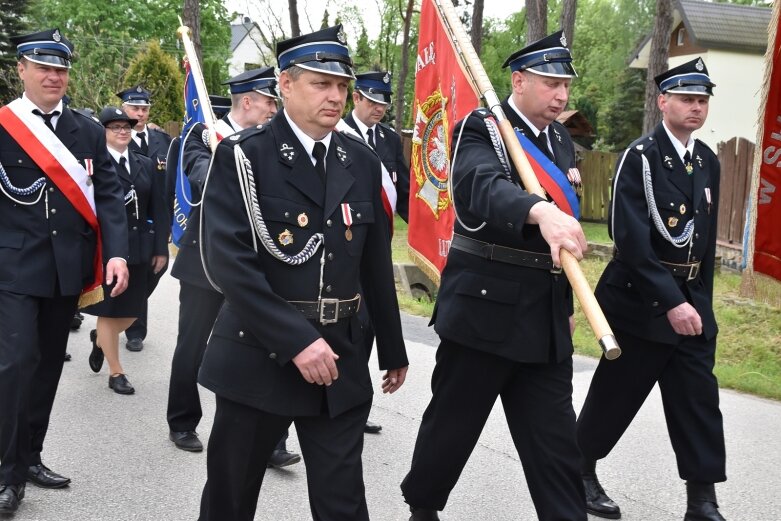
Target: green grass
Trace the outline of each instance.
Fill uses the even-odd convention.
[[[739,274],[726,270],[716,275],[714,283],[714,308],[720,329],[715,370],[720,386],[781,401],[781,314],[778,308],[739,296],[741,278]],[[576,303],[576,320],[577,326],[574,339],[576,353],[587,356],[596,357],[601,355],[600,349],[584,316]],[[393,262],[411,262],[406,245],[407,225],[397,217],[393,242]],[[403,295],[399,292],[400,308],[409,313],[422,316],[430,316],[433,309],[433,303],[419,301]],[[597,223],[582,223],[584,231],[589,242],[600,244],[611,244],[606,225]],[[593,289],[605,266],[607,260],[589,257],[580,264]]]

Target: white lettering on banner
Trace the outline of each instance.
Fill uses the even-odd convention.
[[[765,179],[760,179],[760,185],[758,203],[760,205],[770,204],[772,201],[772,193],[773,195],[777,187]]]
[[[773,164],[777,167],[781,168],[781,161],[778,160],[781,158],[781,148],[771,145],[763,149],[763,159],[764,163],[769,165]],[[781,135],[777,130],[776,132],[772,132],[770,138],[775,141],[781,143]],[[781,116],[777,116],[777,123],[781,124]]]
[[[182,229],[186,229],[187,215],[182,211],[177,198],[174,201],[174,218],[177,223],[181,225]]]
[[[435,47],[432,41],[428,46],[423,49],[423,53],[418,55],[416,61],[416,72],[419,72],[429,64],[435,64],[436,55],[435,51]]]
[[[445,240],[440,238],[439,240],[438,238],[439,246],[439,255],[442,257],[447,257],[449,249],[450,249],[451,240]]]

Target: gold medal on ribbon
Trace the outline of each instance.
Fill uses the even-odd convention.
[[[353,222],[352,215],[352,209],[349,203],[341,203],[341,211],[343,219],[343,222],[346,227],[345,234],[345,238],[347,241],[351,241],[353,237],[353,234],[350,228]]]
[[[345,238],[347,241],[351,241],[353,237],[353,234],[350,228],[347,228],[345,231]]]

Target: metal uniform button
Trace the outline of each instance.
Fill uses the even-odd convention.
[[[58,234],[57,230],[53,230],[52,233],[53,236],[57,236],[57,232]]]
[[[331,261],[335,258],[334,257],[333,253],[328,253],[327,257],[329,261]]]
[[[325,288],[325,290],[327,293],[331,293],[332,291],[332,287],[331,285],[327,285]]]
[[[286,211],[284,214],[285,219],[286,218],[289,218],[290,214],[290,213]]]
[[[56,214],[57,211],[56,208],[53,208],[50,210],[52,214]]]
[[[272,359],[272,360],[277,358],[277,354],[272,352],[272,353],[269,354],[269,358]]]
[[[652,307],[657,307],[659,306],[659,302],[657,301],[653,301],[652,303]]]
[[[244,331],[239,331],[238,335],[240,339],[241,338],[244,338],[245,334]]]
[[[192,244],[197,244],[197,240],[193,239],[195,240],[192,240]]]
[[[515,228],[514,227],[513,223],[508,222],[507,224],[508,228],[513,229],[511,228]]]
[[[362,217],[361,213],[359,211],[357,214],[356,212],[356,217],[357,219],[361,219]]]
[[[331,219],[328,219],[326,222],[326,226],[330,228],[331,226],[332,228],[332,224],[333,224]]]
[[[695,233],[695,238],[699,238],[699,234],[697,233]]]
[[[484,289],[481,290],[481,295],[485,296],[487,293],[488,292]]]
[[[135,231],[139,228],[137,226],[133,226],[132,230]]]
[[[55,191],[54,187],[50,187],[48,191],[51,193],[53,193]]]
[[[626,286],[627,288],[631,288],[632,286],[631,282],[627,282]]]

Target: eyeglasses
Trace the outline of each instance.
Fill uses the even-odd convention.
[[[107,129],[111,131],[115,134],[119,134],[124,131],[125,132],[130,133],[131,131],[131,127],[129,126],[108,126]]]

